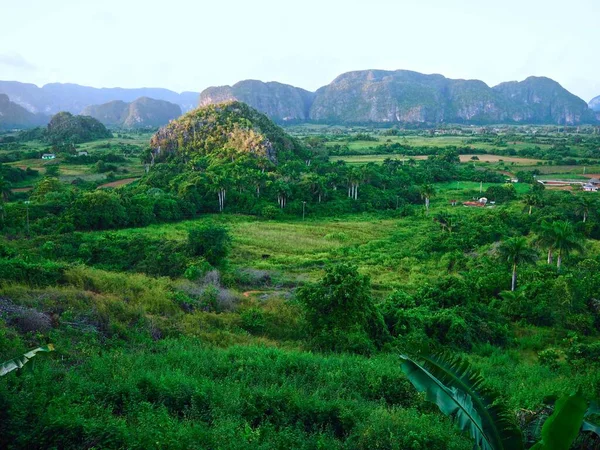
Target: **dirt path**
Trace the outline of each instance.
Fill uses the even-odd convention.
[[[103,184],[97,187],[100,188],[114,188],[125,185],[129,184],[139,179],[140,178],[125,178],[127,179],[123,179]]]
[[[31,187],[27,187],[15,188],[11,189],[13,193],[14,192],[27,192],[32,190],[34,188],[30,186]]]

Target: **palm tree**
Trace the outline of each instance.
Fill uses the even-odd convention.
[[[512,272],[511,291],[514,291],[516,287],[517,275],[517,265],[520,264],[532,263],[537,259],[537,255],[535,253],[528,245],[527,240],[523,237],[514,237],[505,241],[500,245],[499,250],[501,258],[507,261],[512,267]]]
[[[555,239],[555,230],[553,224],[548,222],[544,220],[541,225],[537,238],[535,239],[535,243],[538,247],[542,248],[547,249],[547,263],[552,265],[553,258],[553,254]]]
[[[11,188],[11,183],[0,176],[0,219],[4,221],[4,203],[8,200],[11,193],[12,193]]]
[[[1,198],[4,202],[8,201],[9,197],[10,196],[12,192],[11,188],[12,186],[10,182],[5,179],[5,178],[0,176],[0,195]]]
[[[589,215],[589,211],[593,208],[593,200],[589,197],[585,196],[583,197],[579,197],[576,206],[575,212],[578,216],[582,216],[582,221],[585,223]]]
[[[422,186],[420,190],[421,194],[421,198],[425,200],[425,205],[427,213],[428,213],[429,209],[430,199],[431,197],[435,196],[436,192],[434,187],[430,184],[426,184]]]
[[[541,199],[538,195],[534,194],[526,194],[524,197],[524,202],[526,206],[525,209],[527,210],[528,208],[528,214],[531,215],[533,207],[536,206],[540,206],[541,204]]]
[[[553,247],[557,253],[557,269],[560,270],[563,256],[566,257],[573,251],[582,252],[583,248],[580,236],[576,233],[572,223],[565,221],[557,221],[552,224],[553,232]]]

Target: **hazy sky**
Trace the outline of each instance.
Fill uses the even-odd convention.
[[[199,91],[211,85],[231,84],[242,79],[274,80],[313,90],[327,83],[344,71],[363,69],[407,69],[428,73],[440,73],[451,78],[478,78],[491,85],[510,80],[521,80],[530,75],[547,75],[587,101],[600,93],[600,0],[418,0],[404,1],[366,0],[306,0],[298,2],[279,0],[227,1],[155,0],[103,0],[95,2],[80,0],[0,0],[0,80],[16,80],[40,85],[50,82],[70,82],[98,87],[164,87],[179,91],[186,90]]]

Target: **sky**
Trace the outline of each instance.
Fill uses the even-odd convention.
[[[600,25],[600,0],[594,0],[394,0],[305,0],[298,2],[279,0],[195,0],[104,0],[97,2],[78,0],[0,0],[0,79],[34,83],[67,82],[97,87],[163,87],[178,91],[200,91],[209,86],[231,84],[244,79],[277,81],[312,90],[331,82],[337,75],[351,70],[374,69],[405,69],[428,73],[438,73],[451,78],[481,79],[491,86],[504,81],[522,80],[531,75],[551,77],[586,101],[600,94]]]

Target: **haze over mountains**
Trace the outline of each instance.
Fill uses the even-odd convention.
[[[158,100],[163,100],[179,105],[184,112],[197,107],[199,92],[186,92],[178,93],[167,89],[157,88],[138,88],[134,89],[118,88],[96,88],[71,84],[53,83],[39,87],[33,84],[23,83],[12,81],[0,81],[0,92],[8,95],[10,100],[22,106],[32,113],[39,113],[47,115],[52,115],[61,111],[65,111],[80,115],[85,107],[92,105],[97,105],[117,100],[131,102],[141,97],[147,97]]]
[[[194,92],[177,93],[167,89],[155,88],[126,89],[122,88],[95,88],[70,84],[52,83],[42,87],[11,81],[0,81],[0,93],[6,94],[11,102],[0,102],[0,127],[29,127],[48,122],[50,116],[60,111],[91,115],[109,126],[128,127],[165,125],[170,120],[196,107],[232,100],[244,102],[264,113],[277,122],[315,122],[335,124],[379,124],[401,123],[424,124],[456,123],[487,124],[564,124],[573,125],[600,122],[600,96],[587,103],[562,87],[559,83],[544,77],[530,77],[520,82],[507,82],[491,87],[481,81],[450,79],[438,74],[428,75],[410,71],[364,70],[344,73],[327,85],[313,92],[281,83],[244,80],[230,86],[209,87],[200,93]]]

